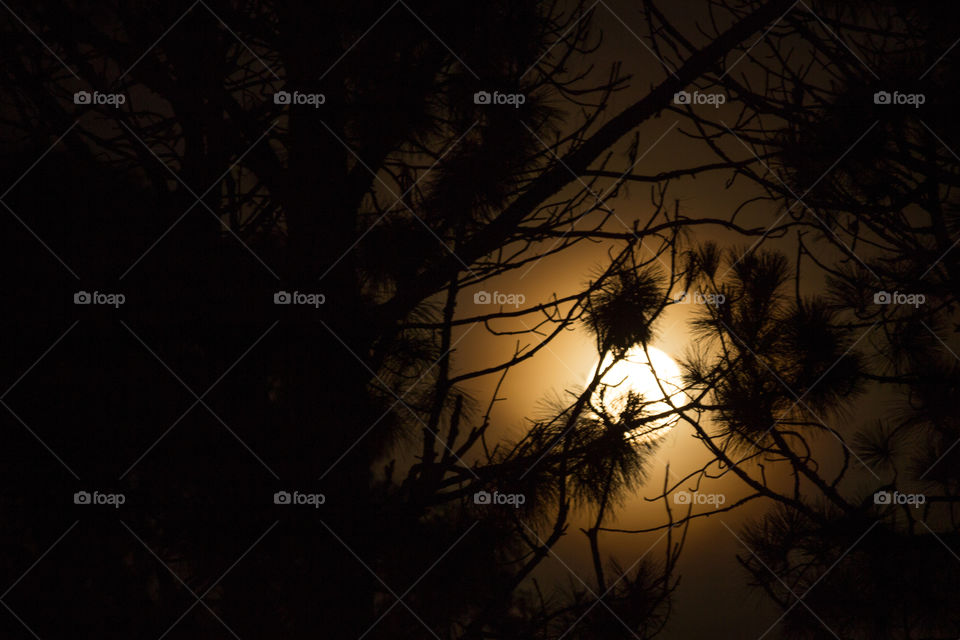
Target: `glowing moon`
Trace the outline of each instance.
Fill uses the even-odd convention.
[[[645,404],[645,414],[654,415],[672,410],[667,398],[676,406],[683,406],[686,395],[681,391],[682,381],[680,369],[669,355],[653,347],[648,347],[649,360],[641,345],[628,350],[626,357],[614,365],[602,378],[599,386],[592,396],[591,403],[598,408],[603,407],[612,417],[616,417],[625,408],[628,392],[632,391],[642,397]],[[670,416],[644,425],[643,432],[656,431],[658,437],[666,434],[678,420],[678,416]],[[601,371],[610,366],[614,356],[608,355],[604,360]]]

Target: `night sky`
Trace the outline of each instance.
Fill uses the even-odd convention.
[[[600,2],[198,2],[0,4],[0,186],[4,324],[0,425],[0,636],[7,638],[400,638],[546,640],[608,638],[943,639],[960,637],[959,421],[955,409],[960,377],[960,239],[955,11],[940,3],[762,1]]]

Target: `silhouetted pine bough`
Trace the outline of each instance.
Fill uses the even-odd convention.
[[[651,638],[665,633],[673,608],[686,532],[699,519],[761,499],[769,510],[742,530],[744,574],[731,579],[757,588],[785,614],[770,625],[786,637],[941,638],[958,636],[956,355],[956,157],[948,146],[960,138],[948,101],[957,74],[949,53],[956,35],[931,3],[711,2],[712,18],[702,32],[641,2],[652,79],[633,79],[604,57],[600,13],[622,7],[583,3],[502,2],[249,2],[10,5],[0,20],[4,309],[3,588],[4,637],[479,638]],[[698,310],[684,367],[684,393],[664,399],[633,394],[614,412],[603,375],[632,349],[648,349],[678,297],[694,290],[725,300]],[[594,336],[599,364],[587,384],[550,400],[511,437],[494,410],[499,399],[524,392],[515,367],[545,354],[558,335],[575,328]],[[608,259],[561,295],[512,307],[470,298],[589,242],[608,243]],[[667,417],[698,437],[711,460],[660,481],[650,476],[656,431]],[[673,184],[718,173],[757,192],[726,212],[686,211]],[[670,496],[717,476],[735,476],[750,494],[711,513],[678,508]],[[484,366],[458,356],[459,341],[476,328],[517,342],[511,356]],[[572,532],[583,544],[592,575],[543,582],[559,541]],[[640,488],[663,502],[665,519],[630,532],[616,528],[619,509]],[[704,148],[648,171],[643,161],[665,132],[690,137]],[[654,553],[625,561],[604,550],[612,534],[663,533]],[[122,509],[86,509],[70,497],[94,487],[126,496]],[[326,496],[322,509],[284,507],[273,494],[296,487]],[[879,394],[897,399],[880,422],[857,420],[856,404]],[[722,93],[737,114],[674,99],[682,91]],[[126,295],[119,308],[72,304],[80,290]],[[280,290],[324,295],[323,306],[273,304]],[[631,220],[613,206],[649,183]],[[524,499],[490,509],[477,494],[494,490]],[[470,395],[474,381],[497,379],[491,398]],[[897,495],[924,496],[923,506],[896,503]],[[746,209],[763,213],[756,226],[742,222]],[[709,241],[721,230],[736,242]]]

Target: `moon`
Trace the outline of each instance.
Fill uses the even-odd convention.
[[[642,346],[636,346],[629,350],[624,358],[611,367],[603,376],[597,389],[590,400],[594,407],[602,407],[614,418],[625,408],[628,392],[632,391],[642,397],[645,404],[645,413],[652,415],[671,411],[667,398],[676,406],[682,406],[685,400],[680,369],[676,363],[668,354],[654,347],[648,347],[646,354]],[[633,435],[645,439],[658,439],[667,434],[680,419],[674,415],[647,423]],[[608,354],[601,366],[601,372],[609,366],[613,359],[612,354]]]

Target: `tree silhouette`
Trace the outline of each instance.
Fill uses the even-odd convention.
[[[783,627],[790,637],[941,638],[957,635],[955,579],[957,433],[951,392],[956,386],[955,154],[951,149],[957,125],[948,105],[956,65],[949,53],[956,39],[932,4],[814,2],[787,10],[753,49],[702,78],[701,90],[721,88],[739,111],[735,116],[683,106],[692,134],[724,162],[762,192],[740,203],[737,212],[759,207],[770,224],[763,239],[717,261],[718,249],[705,246],[691,260],[710,266],[704,286],[727,296],[730,303],[706,312],[695,324],[702,346],[688,361],[688,379],[703,389],[712,420],[687,416],[715,459],[682,481],[733,473],[753,491],[728,510],[759,497],[777,501],[775,509],[744,530],[742,560],[752,579],[784,610]],[[694,46],[653,6],[659,51],[683,53]],[[879,420],[858,419],[865,406],[890,399],[889,408]],[[785,466],[793,480],[792,492],[776,488],[769,479]],[[923,496],[925,505],[885,504],[877,496]],[[749,12],[759,3],[715,4],[716,14]],[[909,304],[892,298],[912,295]]]
[[[955,637],[956,461],[960,431],[952,404],[958,369],[946,334],[956,324],[955,167],[952,113],[935,99],[953,85],[952,33],[930,5],[765,1],[705,3],[711,22],[698,36],[649,1],[641,4],[652,79],[633,79],[603,57],[597,14],[606,3],[424,2],[122,4],[7,7],[2,26],[4,261],[7,335],[3,498],[8,635],[224,637],[650,638],[664,632],[677,582],[677,564],[692,522],[761,499],[771,508],[741,531],[748,580],[784,610],[782,628],[792,637]],[[712,460],[655,488],[667,518],[631,533],[665,532],[663,556],[631,565],[606,556],[603,545],[625,498],[649,483],[655,434],[667,417],[699,438]],[[725,300],[696,312],[681,394],[608,403],[604,374],[633,348],[647,349],[678,298],[698,290]],[[496,402],[524,387],[510,375],[567,330],[590,332],[599,362],[588,384],[550,400],[511,439],[495,414]],[[572,292],[511,306],[470,304],[472,298],[591,241],[607,243],[610,257]],[[726,217],[683,214],[672,184],[718,172],[752,190]],[[747,497],[711,512],[674,513],[670,498],[678,487],[733,475],[749,490]],[[593,575],[545,587],[540,574],[580,513]],[[705,150],[648,173],[637,167],[659,139],[643,127],[665,114]],[[466,334],[479,328],[517,343],[510,357],[480,366],[459,355]],[[674,102],[675,92],[724,91],[739,115]],[[901,407],[877,422],[851,419],[861,401],[896,392]],[[122,492],[129,502],[115,512],[70,504],[74,491]],[[649,199],[627,223],[614,206],[635,185],[649,185]],[[873,93],[890,90],[928,94],[925,107],[874,104]],[[120,308],[70,304],[80,290],[126,294]],[[320,509],[273,504],[276,491],[324,494]],[[925,507],[875,504],[873,491],[923,493]],[[485,505],[474,495],[497,491],[525,498],[516,508]],[[323,296],[323,305],[273,304],[280,292]],[[923,294],[918,306],[876,303],[881,292]],[[490,399],[471,395],[471,383],[496,379]],[[483,94],[524,96],[522,105],[487,103]],[[705,240],[718,229],[738,238],[730,247]],[[748,208],[766,216],[759,228],[740,222]]]
[[[604,353],[646,340],[674,282],[670,273],[642,285],[632,276],[670,251],[682,226],[703,224],[667,215],[664,187],[657,191],[648,228],[634,228],[612,263],[575,295],[508,312],[461,315],[465,290],[557,254],[598,234],[615,215],[597,194],[616,195],[623,180],[588,175],[589,168],[608,167],[615,143],[664,108],[672,94],[773,17],[777,2],[743,18],[622,114],[600,122],[611,95],[629,82],[616,67],[599,80],[586,62],[599,43],[587,3],[547,7],[529,1],[457,6],[438,2],[287,4],[241,2],[96,6],[72,1],[56,8],[12,3],[4,18],[4,136],[12,143],[4,160],[7,263],[26,276],[7,287],[11,335],[31,327],[29,339],[12,346],[10,375],[6,485],[30,489],[4,492],[14,544],[2,564],[15,577],[55,540],[49,561],[28,570],[9,592],[10,633],[136,635],[164,629],[174,635],[382,637],[559,637],[574,625],[575,637],[650,636],[662,627],[679,545],[671,537],[665,564],[605,569],[593,528],[598,592],[617,617],[601,617],[590,587],[575,584],[561,601],[531,591],[530,573],[550,555],[577,504],[598,507],[597,527],[618,496],[642,479],[645,450],[587,407],[601,376],[511,446],[486,448],[492,418],[462,388],[472,378],[507,373],[563,331],[590,317]],[[526,336],[544,336],[492,368],[473,371],[454,365],[458,328],[516,316],[537,319]],[[93,485],[131,496],[121,516],[68,509],[69,494]],[[270,504],[271,493],[293,487],[322,491],[330,500],[320,515]],[[528,498],[516,513],[474,507],[472,494],[491,486],[511,487]],[[123,309],[73,308],[69,298],[77,290],[124,292]],[[474,93],[493,89],[526,97],[516,112],[475,103]],[[271,305],[278,289],[324,294],[323,308]],[[604,291],[647,313],[637,328],[626,328]],[[646,236],[666,238],[654,255],[640,260],[638,246]],[[76,533],[50,539],[76,515]],[[41,346],[69,327],[48,357]],[[54,572],[83,558],[62,582]],[[571,226],[593,212],[590,225],[570,234]],[[640,420],[640,407],[614,420]]]

